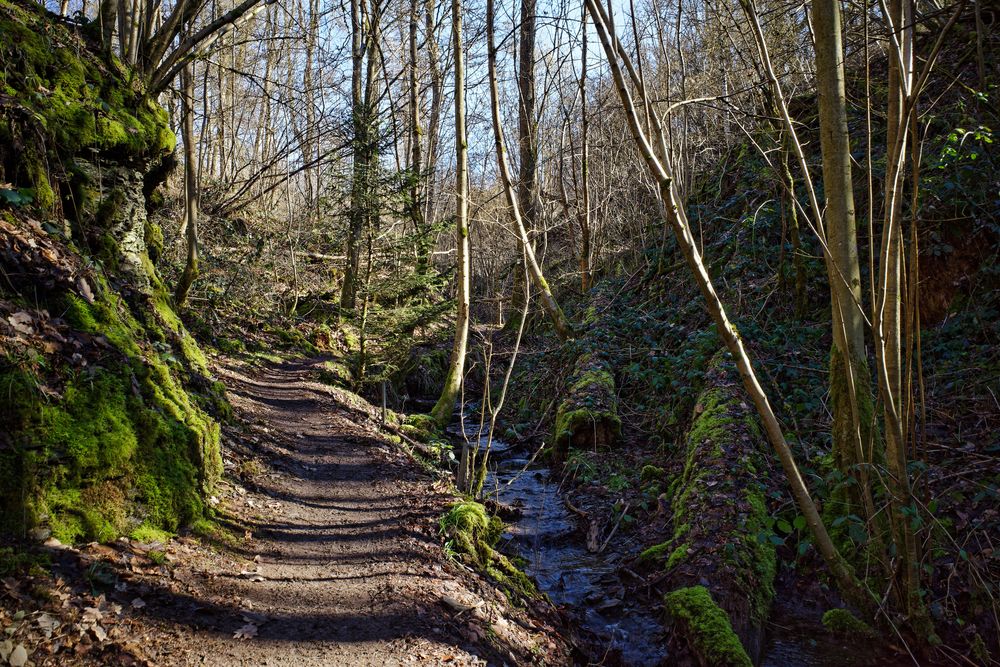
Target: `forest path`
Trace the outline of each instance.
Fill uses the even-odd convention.
[[[227,386],[241,429],[228,435],[227,467],[252,469],[252,482],[229,481],[220,486],[220,512],[245,539],[209,551],[198,545],[173,568],[172,577],[187,596],[151,594],[143,611],[160,626],[156,664],[243,665],[386,665],[563,662],[564,643],[546,622],[510,607],[505,598],[480,578],[446,559],[437,534],[437,519],[454,499],[403,452],[380,435],[371,423],[370,407],[347,394],[309,380],[312,362],[272,364],[261,367],[227,361],[216,370]],[[162,641],[162,630],[175,639]]]

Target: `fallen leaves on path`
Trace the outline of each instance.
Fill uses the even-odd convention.
[[[258,626],[252,623],[247,623],[241,627],[234,633],[233,638],[238,639],[251,639],[256,637],[259,629]]]

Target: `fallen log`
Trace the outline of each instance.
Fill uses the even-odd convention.
[[[595,351],[580,356],[576,362],[566,397],[560,402],[555,419],[553,435],[557,458],[564,459],[569,449],[591,449],[608,448],[621,440],[621,422],[617,410],[617,396],[614,379],[608,361]]]
[[[661,561],[667,571],[665,605],[671,626],[670,637],[674,655],[688,654],[697,665],[747,665],[758,662],[763,643],[763,631],[773,597],[776,562],[775,548],[770,538],[766,497],[768,466],[763,453],[766,444],[752,408],[745,402],[729,354],[722,351],[713,358],[705,378],[705,388],[697,402],[694,419],[685,440],[683,472],[673,480],[667,492],[672,498],[673,538],[644,552],[641,559]],[[740,640],[734,646],[731,634]],[[721,653],[712,647],[725,647]]]

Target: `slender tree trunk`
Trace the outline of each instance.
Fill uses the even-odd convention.
[[[891,516],[899,560],[900,598],[915,627],[926,633],[933,631],[920,592],[920,565],[916,537],[909,518],[915,512],[907,462],[907,444],[909,429],[905,416],[909,408],[909,390],[903,390],[903,344],[904,254],[902,224],[902,209],[904,177],[908,153],[909,103],[914,90],[912,6],[908,0],[889,0],[888,6],[893,45],[888,60],[887,164],[885,182],[882,257],[877,289],[879,297],[874,314],[876,337],[876,358],[879,365],[879,381],[885,421],[885,449],[891,505]]]
[[[578,217],[581,234],[581,244],[579,262],[581,277],[581,288],[585,293],[592,285],[591,212],[590,192],[589,181],[589,119],[586,84],[587,80],[588,41],[587,30],[587,12],[584,6],[582,18],[581,72],[579,80],[579,92],[581,100],[581,180],[582,202]]]
[[[417,239],[417,270],[422,274],[426,274],[430,268],[431,236],[425,225],[425,204],[422,197],[423,168],[422,159],[422,144],[424,137],[420,114],[419,71],[418,32],[419,21],[418,0],[410,0],[409,29],[408,41],[409,57],[408,103],[410,112],[409,127],[409,142],[410,146],[409,165],[409,213]]]
[[[797,317],[804,318],[807,303],[805,259],[802,251],[798,207],[795,197],[795,180],[790,167],[790,159],[792,151],[791,144],[793,140],[780,126],[778,130],[781,137],[781,153],[780,160],[781,176],[785,181],[786,185],[782,193],[782,206],[784,219],[788,227],[791,249],[794,278],[795,311]]]
[[[758,381],[750,358],[735,327],[729,319],[705,266],[678,195],[669,164],[660,160],[650,140],[643,130],[620,64],[620,58],[629,66],[628,56],[608,26],[602,6],[595,0],[585,0],[604,49],[633,137],[652,175],[657,181],[663,199],[666,217],[703,296],[718,333],[733,356],[746,390],[754,403],[768,437],[788,478],[792,494],[814,537],[817,548],[847,599],[871,616],[875,601],[863,588],[835,546],[823,523],[818,510],[799,471],[766,394]],[[657,135],[663,136],[655,113],[652,118]]]
[[[186,263],[175,292],[175,301],[178,308],[183,307],[190,289],[197,277],[199,270],[198,207],[198,187],[196,171],[195,140],[193,125],[194,79],[190,63],[182,72],[182,98],[183,120],[182,130],[184,146],[185,204],[187,250]]]
[[[436,221],[436,171],[439,152],[439,139],[443,100],[443,84],[438,45],[434,20],[434,0],[425,0],[425,29],[428,52],[428,67],[430,75],[431,103],[427,141],[425,207],[424,220],[430,231],[433,229]]]
[[[465,87],[465,76],[462,31],[462,0],[452,0],[452,41],[454,53],[455,72],[454,81],[456,147],[456,235],[457,261],[456,328],[448,371],[442,393],[431,413],[436,422],[444,427],[450,419],[463,381],[470,315],[470,284],[471,264],[468,221],[468,142],[466,126]]]
[[[494,0],[487,0],[488,75],[491,95],[491,107],[497,159],[502,185],[515,223],[531,279],[539,293],[543,309],[551,320],[557,334],[562,341],[572,337],[571,327],[553,295],[538,263],[521,214],[518,198],[511,177],[506,155],[505,143],[501,123],[498,84],[496,72],[496,50],[494,42]]]
[[[538,219],[537,171],[538,167],[535,86],[536,0],[521,0],[519,30],[517,87],[518,91],[518,136],[519,172],[516,187],[519,207],[529,239],[537,227]],[[527,292],[527,285],[518,279],[526,275],[519,267],[515,267],[512,306],[515,312],[521,311]]]
[[[351,195],[348,236],[346,244],[346,260],[341,297],[341,309],[353,311],[356,301],[358,275],[360,266],[361,238],[364,229],[366,188],[365,182],[369,165],[365,161],[368,117],[363,102],[364,29],[360,5],[363,0],[351,0],[351,20],[352,86],[351,90],[353,143],[353,159]]]
[[[530,233],[537,227],[537,169],[538,157],[535,88],[535,70],[536,0],[521,0],[520,23],[518,90],[519,95],[518,116],[519,177],[518,186],[518,199],[525,225]]]
[[[832,305],[833,345],[830,366],[833,453],[836,464],[843,474],[858,481],[842,499],[849,506],[835,509],[840,514],[851,514],[851,506],[863,505],[867,519],[873,520],[875,512],[870,493],[869,470],[873,457],[874,410],[870,391],[871,381],[865,350],[863,313],[857,305],[862,298],[851,165],[839,0],[813,0],[817,87],[819,102],[821,147],[823,158],[823,179],[826,204],[825,231],[829,253],[827,260]]]

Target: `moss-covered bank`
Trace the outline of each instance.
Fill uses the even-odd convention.
[[[119,63],[101,56],[82,29],[56,19],[31,2],[0,0],[0,175],[0,182],[13,184],[0,202],[0,305],[0,529],[20,536],[37,527],[65,542],[174,530],[207,514],[204,500],[221,472],[218,416],[227,412],[223,386],[211,379],[205,358],[173,310],[153,263],[162,239],[147,217],[155,191],[173,165],[173,139],[164,110],[144,95],[139,81]]]
[[[461,560],[494,580],[512,601],[533,597],[538,594],[533,582],[508,558],[494,549],[504,528],[500,517],[488,515],[483,505],[473,501],[462,501],[454,504],[440,520],[441,533],[447,538],[446,547]]]

